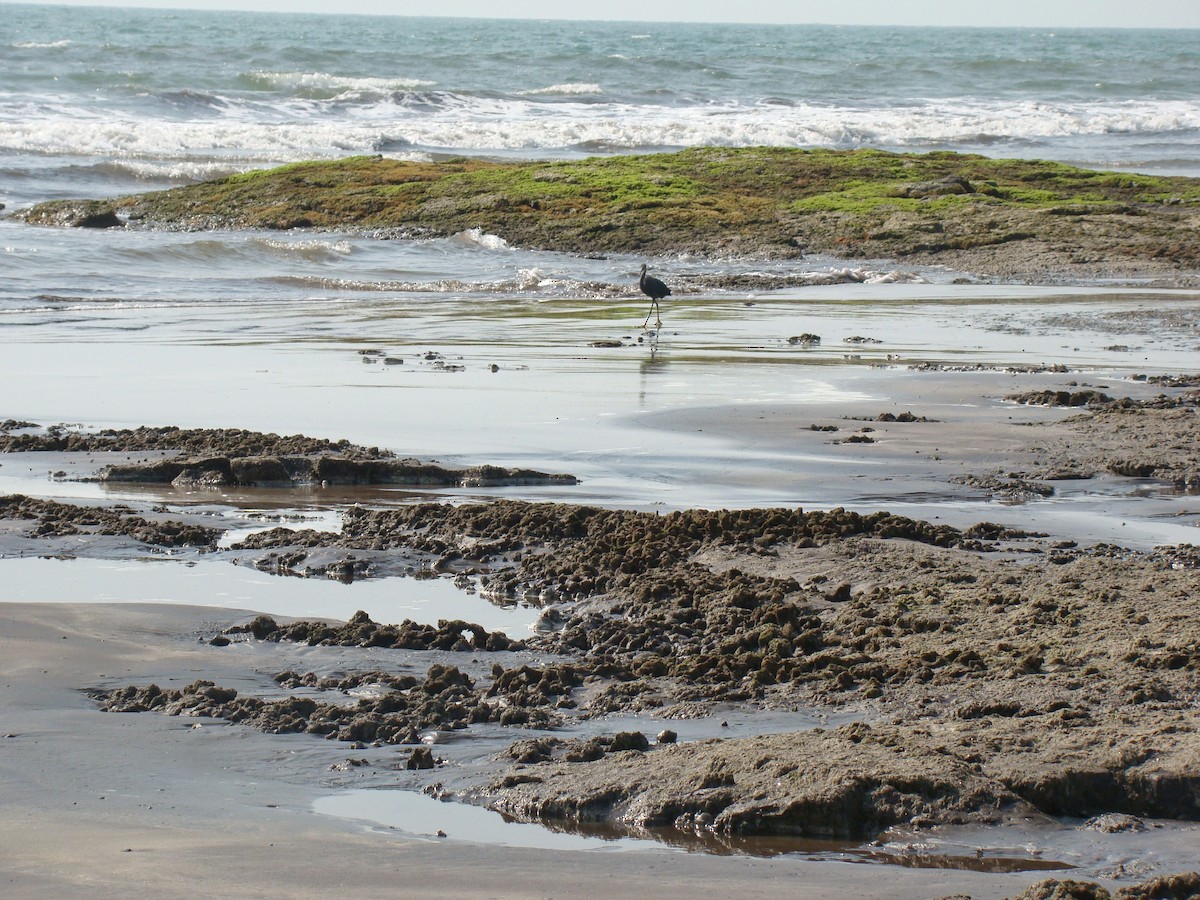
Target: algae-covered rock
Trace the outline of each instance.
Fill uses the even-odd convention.
[[[436,163],[364,157],[302,163],[108,201],[54,201],[17,214],[29,223],[50,225],[129,223],[173,228],[360,229],[387,236],[446,237],[474,228],[499,236],[512,245],[573,253],[681,253],[791,258],[814,252],[849,258],[897,258],[955,264],[994,274],[1046,278],[1071,273],[1195,276],[1200,267],[1200,179],[1093,171],[1045,161],[1000,159],[944,152],[904,154],[868,149],[838,150],[753,147],[749,148],[694,148],[673,153],[595,157],[581,160],[500,162],[459,158]]]

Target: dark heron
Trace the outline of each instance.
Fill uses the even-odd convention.
[[[652,303],[643,326],[647,327],[650,315],[654,313],[656,317],[656,328],[661,328],[661,314],[659,302],[662,298],[671,295],[671,290],[664,282],[652,276],[646,274],[647,267],[644,263],[641,268],[638,286],[643,293],[651,298]]]

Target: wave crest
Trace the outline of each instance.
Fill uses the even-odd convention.
[[[332,99],[349,92],[377,93],[382,94],[430,86],[434,83],[418,78],[398,76],[389,78],[379,77],[345,76],[321,72],[276,72],[254,71],[241,75],[241,81],[254,89],[282,90],[310,99]]]
[[[525,90],[516,92],[516,96],[542,96],[551,95],[564,96],[599,95],[605,93],[601,85],[593,83],[563,83],[540,88]]]
[[[486,233],[481,228],[471,228],[458,233],[451,237],[451,241],[460,244],[476,245],[488,250],[499,251],[506,251],[512,249],[506,240],[497,235]]]
[[[73,41],[69,39],[45,42],[31,41],[16,42],[10,45],[13,49],[61,49],[72,45]]]
[[[643,151],[693,146],[876,147],[913,149],[1021,145],[1046,148],[1065,141],[1096,141],[1099,148],[1110,135],[1129,136],[1147,144],[1155,154],[1179,155],[1200,136],[1200,101],[1127,101],[1103,104],[974,101],[938,102],[879,108],[780,104],[771,100],[752,105],[674,106],[558,100],[549,116],[545,100],[405,90],[382,99],[314,117],[311,107],[291,101],[272,101],[250,111],[243,102],[225,109],[208,98],[184,97],[194,108],[187,118],[132,117],[66,107],[45,118],[11,117],[0,121],[0,150],[20,153],[114,158],[126,164],[148,159],[165,168],[184,160],[230,167],[378,152],[415,159],[434,151],[488,152]]]

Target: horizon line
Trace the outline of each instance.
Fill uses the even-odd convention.
[[[335,12],[301,9],[244,8],[231,6],[214,8],[196,3],[183,2],[175,4],[110,2],[106,0],[0,0],[0,6],[62,7],[69,8],[85,7],[152,12],[190,12],[247,14],[428,19],[456,19],[480,21],[576,22],[581,23],[647,25],[703,25],[789,27],[954,29],[995,30],[1116,31],[1200,30],[1200,25],[1092,25],[1039,23],[1035,24],[965,24],[880,22],[796,21],[768,21],[710,20],[601,18],[565,15],[480,15],[448,12],[435,15],[397,12],[344,10]]]

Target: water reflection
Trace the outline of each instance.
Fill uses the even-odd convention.
[[[666,353],[660,350],[658,332],[651,332],[645,345],[648,353],[642,360],[639,365],[640,380],[639,403],[641,407],[645,409],[651,379],[662,375],[668,367],[669,359]]]
[[[991,873],[1073,869],[1070,863],[1031,856],[1004,855],[982,849],[966,855],[938,852],[912,845],[900,848],[876,841],[865,845],[859,842],[806,838],[787,835],[736,835],[703,830],[685,830],[669,826],[650,828],[609,824],[546,821],[540,823],[550,831],[609,841],[632,838],[654,841],[671,848],[717,855],[737,855],[767,858],[788,855],[818,860],[899,865],[906,867],[952,869]],[[504,821],[520,821],[504,817]]]
[[[581,822],[525,820],[471,804],[440,800],[414,791],[387,789],[352,789],[318,799],[313,806],[316,812],[397,830],[419,838],[440,833],[450,840],[551,850],[681,851],[766,858],[789,856],[818,861],[836,861],[996,873],[1070,869],[1069,863],[1028,855],[1020,856],[982,849],[964,854],[947,853],[911,846],[904,848],[884,844],[802,838],[784,835],[741,836],[666,827],[650,828]]]
[[[441,619],[460,619],[519,638],[531,635],[537,611],[524,605],[497,606],[475,593],[460,589],[449,579],[392,578],[355,581],[351,587],[332,578],[283,578],[223,561],[182,561],[166,559],[70,559],[25,557],[0,559],[0,583],[5,584],[5,602],[143,602],[184,604],[248,610],[282,616],[348,619],[358,610],[365,610],[378,622],[398,622],[408,619],[433,626]]]

